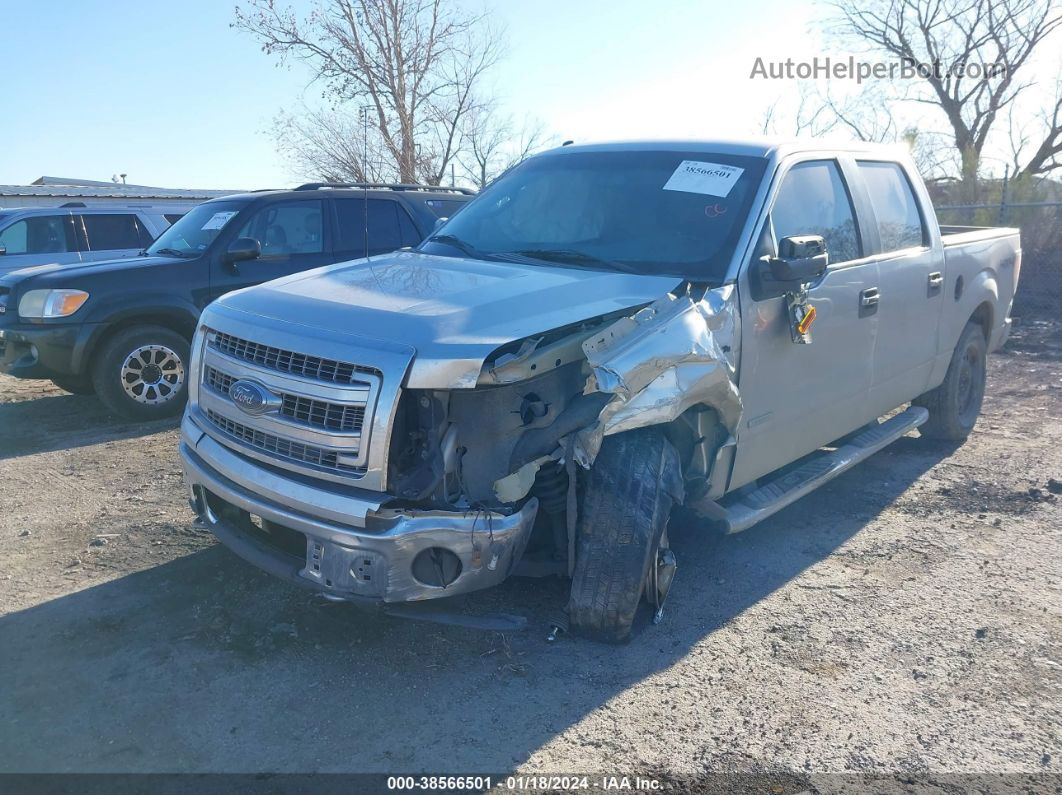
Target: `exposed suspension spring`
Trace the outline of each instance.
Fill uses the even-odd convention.
[[[549,462],[541,467],[538,472],[531,493],[538,498],[543,509],[550,514],[561,514],[565,513],[568,487],[568,477],[562,466],[555,462]]]

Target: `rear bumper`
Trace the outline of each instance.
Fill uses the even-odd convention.
[[[206,435],[186,416],[182,424],[180,451],[193,509],[220,541],[245,560],[274,575],[334,599],[383,603],[417,601],[460,594],[497,585],[509,575],[525,549],[537,511],[537,501],[533,499],[512,515],[481,511],[471,513],[395,510],[382,507],[381,495],[358,496],[348,489],[331,489],[328,484],[299,481],[243,458]],[[448,582],[445,586],[425,582],[435,574]]]
[[[35,379],[45,379],[82,374],[83,361],[91,339],[100,324],[69,323],[36,325],[26,324],[0,328],[0,372],[20,378]]]

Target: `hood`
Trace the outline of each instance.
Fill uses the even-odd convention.
[[[70,278],[90,277],[96,274],[131,268],[174,263],[182,260],[165,257],[127,257],[118,259],[66,264],[54,263],[23,267],[0,274],[0,285],[10,288],[27,279],[41,277],[39,287],[67,287]],[[47,278],[54,273],[56,279]],[[61,280],[63,284],[52,284]]]
[[[411,388],[472,388],[486,359],[499,346],[576,322],[654,301],[681,283],[675,276],[642,276],[594,270],[494,262],[429,255],[416,252],[401,252],[381,257],[330,266],[232,293],[216,302],[219,307],[340,334],[397,343],[415,350],[415,359],[406,385]]]

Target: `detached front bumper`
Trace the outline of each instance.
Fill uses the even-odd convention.
[[[538,508],[534,498],[512,515],[482,511],[466,513],[386,509],[383,505],[387,495],[363,494],[321,482],[299,480],[241,457],[204,433],[186,416],[182,423],[180,451],[193,508],[209,529],[231,550],[258,568],[334,599],[386,603],[417,601],[466,593],[496,585],[510,574],[526,547]]]

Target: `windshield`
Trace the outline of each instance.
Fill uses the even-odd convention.
[[[675,275],[693,280],[722,280],[766,165],[763,158],[696,152],[626,150],[560,153],[531,158],[501,177],[420,247],[424,252],[491,259],[508,259],[655,275]]]
[[[149,255],[158,255],[180,257],[196,257],[203,253],[223,229],[248,202],[242,201],[213,201],[196,206],[163,232],[146,250]]]

